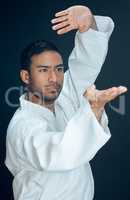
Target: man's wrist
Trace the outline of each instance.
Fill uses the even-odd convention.
[[[90,28],[94,30],[98,31],[98,27],[97,26],[96,21],[93,14],[91,12],[90,19],[91,17],[91,22],[89,28],[88,27],[87,28],[85,24],[81,26],[80,27],[80,24],[78,28],[79,32],[81,32],[81,33],[89,30]]]
[[[98,27],[97,26],[96,21],[93,15],[92,16],[93,20],[92,21],[91,27],[89,27],[95,30],[98,31]]]
[[[99,122],[101,121],[101,119],[104,109],[104,107],[100,108],[96,109],[98,108],[92,108],[92,110],[96,117]]]

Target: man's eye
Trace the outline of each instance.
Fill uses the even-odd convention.
[[[60,67],[58,68],[57,69],[58,72],[63,72],[64,70],[64,68],[62,67]]]
[[[40,69],[39,72],[45,72],[49,71],[45,68],[46,69]]]

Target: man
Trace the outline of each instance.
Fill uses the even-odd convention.
[[[103,145],[107,142],[110,137],[110,132],[108,126],[108,120],[104,108],[105,104],[127,90],[125,87],[114,87],[107,90],[99,91],[95,89],[93,85],[100,71],[107,52],[108,42],[110,36],[113,30],[113,21],[108,17],[93,16],[89,8],[82,6],[73,6],[66,10],[60,12],[56,14],[56,18],[52,20],[53,28],[59,34],[63,34],[77,28],[78,30],[75,37],[75,46],[69,58],[69,68],[64,75],[64,70],[63,61],[60,52],[54,45],[49,42],[43,41],[38,41],[31,44],[23,51],[21,58],[21,67],[20,76],[27,88],[27,92],[20,97],[20,106],[15,113],[8,127],[6,147],[7,147],[6,158],[5,164],[14,176],[13,186],[14,196],[15,200],[92,200],[94,193],[94,187],[92,174],[89,162]]]

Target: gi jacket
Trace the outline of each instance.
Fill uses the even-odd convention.
[[[98,31],[90,29],[86,32],[81,33],[77,30],[75,38],[75,44],[68,62],[69,68],[66,72],[65,75],[63,88],[59,97],[55,102],[55,115],[50,110],[46,108],[26,100],[24,93],[20,98],[20,106],[15,113],[8,126],[6,144],[6,157],[5,164],[14,176],[13,184],[14,198],[16,200],[93,200],[94,188],[93,178],[89,162],[103,145],[108,141],[111,135],[108,126],[108,119],[105,110],[104,111],[101,119],[101,123],[99,123],[91,109],[89,102],[83,96],[86,89],[95,82],[103,64],[107,53],[109,39],[114,27],[114,24],[111,18],[107,17],[95,16],[96,22],[98,27]]]

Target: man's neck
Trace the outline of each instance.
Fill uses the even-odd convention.
[[[34,95],[30,92],[28,92],[26,96],[26,100],[31,101],[31,102],[45,107],[50,110],[54,113],[55,113],[54,105],[54,101],[52,102],[45,102],[44,99],[40,99],[38,96]]]

